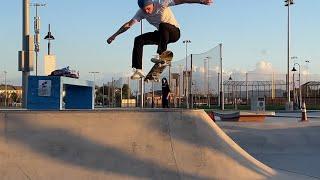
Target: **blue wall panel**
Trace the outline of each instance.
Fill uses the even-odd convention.
[[[94,83],[91,81],[82,81],[78,79],[69,78],[65,77],[49,76],[29,76],[28,83],[27,105],[27,109],[34,110],[62,110],[63,106],[62,102],[63,90],[64,89],[66,93],[64,98],[65,104],[65,109],[93,109]]]

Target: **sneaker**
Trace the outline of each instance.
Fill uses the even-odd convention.
[[[137,69],[136,71],[140,76],[141,77],[145,77],[145,75],[143,71],[141,70],[143,69]]]
[[[136,69],[134,73],[131,77],[131,79],[136,80],[137,79],[141,79],[139,78],[145,77],[145,76],[142,70],[140,69]]]

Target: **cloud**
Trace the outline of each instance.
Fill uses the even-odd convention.
[[[266,74],[271,74],[277,72],[277,71],[272,65],[272,63],[262,60],[263,61],[259,61],[256,65],[255,69],[251,71],[248,71],[248,73]]]

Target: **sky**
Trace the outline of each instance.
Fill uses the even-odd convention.
[[[264,71],[264,63],[268,71],[274,71],[285,74],[287,65],[287,10],[282,0],[269,0],[265,1],[251,0],[238,1],[234,0],[217,0],[210,6],[195,4],[185,4],[171,7],[181,27],[181,39],[177,42],[168,46],[175,54],[175,60],[179,60],[185,57],[185,46],[182,41],[187,39],[192,41],[188,49],[188,53],[199,53],[204,52],[222,43],[223,47],[223,53],[224,69],[230,71]],[[140,34],[140,25],[135,26],[120,36],[109,46],[105,40],[116,31],[124,23],[131,19],[138,9],[136,0],[111,1],[99,0],[86,1],[82,0],[42,0],[30,2],[45,2],[48,6],[39,8],[39,15],[41,19],[41,38],[47,34],[49,22],[51,26],[51,30],[56,40],[52,42],[52,51],[57,57],[57,64],[59,68],[69,66],[73,69],[80,71],[81,78],[88,79],[93,78],[88,72],[93,71],[101,72],[97,78],[105,79],[122,72],[131,72],[131,56],[134,37]],[[299,57],[295,61],[304,68],[306,59],[310,61],[309,68],[310,73],[317,74],[320,67],[320,53],[319,38],[320,26],[319,22],[320,14],[320,0],[296,0],[291,9],[291,56]],[[3,80],[3,71],[7,71],[8,82],[18,85],[21,81],[21,74],[18,70],[18,51],[22,49],[22,0],[1,1],[0,12],[0,84]],[[144,71],[148,71],[153,66],[149,59],[155,54],[157,46],[147,46],[144,50],[144,58],[143,63]],[[43,57],[47,51],[47,42],[42,39],[39,66],[39,73],[43,73]],[[154,27],[145,22],[143,32],[154,31]],[[34,8],[31,8],[31,25],[30,30],[33,34],[32,18],[35,14]]]

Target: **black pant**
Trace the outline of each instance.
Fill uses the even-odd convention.
[[[143,46],[146,45],[158,45],[158,48],[157,53],[160,54],[165,51],[167,50],[167,45],[174,42],[178,41],[180,38],[180,29],[170,24],[166,23],[160,23],[159,28],[160,29],[153,32],[146,33],[136,37],[134,42],[134,46],[132,56],[132,67],[138,69],[142,69],[142,64]]]
[[[168,101],[167,96],[162,96],[162,108],[169,108],[169,99]]]

